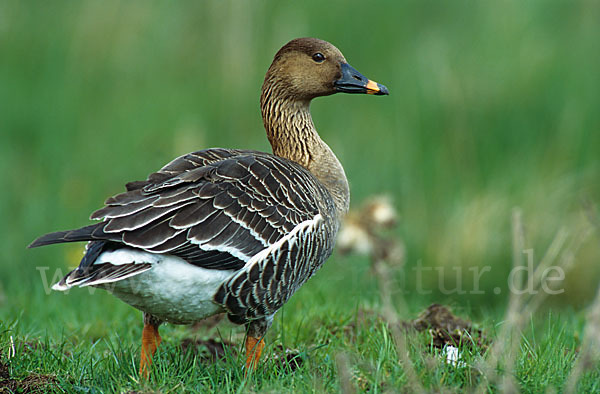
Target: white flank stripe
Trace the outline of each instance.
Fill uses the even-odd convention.
[[[278,241],[255,255],[247,262],[243,268],[244,270],[250,267],[258,261],[265,259],[267,256],[275,250],[281,248],[282,244],[291,239],[296,237],[297,233],[305,229],[310,227],[314,228],[318,223],[322,221],[322,217],[321,214],[317,214],[313,219],[307,220],[299,224],[289,233]],[[292,244],[290,241],[290,248]]]
[[[226,252],[239,259],[245,262],[249,261],[250,257],[242,253],[241,253],[239,249],[227,246],[221,245],[216,246],[212,246],[207,243],[200,243],[193,239],[189,239],[190,243],[197,245],[201,250],[206,251],[213,251]]]

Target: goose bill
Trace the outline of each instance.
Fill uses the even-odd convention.
[[[342,74],[341,78],[334,82],[335,89],[339,92],[352,93],[358,93],[378,95],[388,95],[389,93],[388,89],[384,86],[367,78],[347,63],[343,63],[341,66],[341,70]]]

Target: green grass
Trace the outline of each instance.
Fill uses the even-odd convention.
[[[25,246],[42,233],[87,225],[87,215],[130,180],[142,179],[181,153],[214,146],[269,150],[258,110],[258,95],[264,74],[276,50],[292,37],[317,36],[337,45],[357,70],[390,88],[390,97],[337,96],[318,99],[311,105],[316,126],[344,164],[351,186],[353,208],[373,194],[391,194],[401,218],[391,237],[404,241],[407,259],[396,278],[409,306],[399,316],[407,321],[433,301],[452,305],[459,314],[483,325],[493,341],[503,320],[512,258],[511,213],[514,206],[522,208],[527,237],[523,246],[539,261],[559,229],[567,231],[567,243],[577,241],[590,222],[582,201],[598,205],[600,198],[600,73],[600,53],[596,48],[600,33],[600,6],[591,1],[379,1],[374,3],[334,1],[279,2],[267,0],[248,2],[43,1],[0,1],[0,204],[0,358],[17,380],[36,374],[55,376],[58,391],[194,390],[243,391],[337,391],[346,387],[339,364],[348,364],[351,387],[369,391],[402,390],[407,380],[390,334],[376,317],[381,311],[381,294],[366,257],[335,255],[280,313],[268,335],[267,356],[278,354],[277,344],[309,355],[296,372],[278,370],[270,360],[252,377],[245,381],[237,354],[208,365],[177,347],[190,333],[187,328],[167,326],[162,330],[166,341],[149,384],[139,383],[136,373],[142,315],[101,291],[73,290],[68,295],[45,292],[47,285],[79,261],[82,245],[66,245],[26,251]],[[524,335],[513,370],[499,372],[504,376],[515,376],[521,391],[536,392],[552,387],[561,390],[573,366],[585,325],[584,317],[600,281],[600,245],[596,231],[579,247],[560,294],[549,296]],[[471,390],[484,380],[472,367],[462,371],[428,355],[425,338],[409,338],[411,356],[421,383],[430,390]],[[491,268],[478,283],[484,294],[445,294],[440,289],[438,271],[448,289],[460,278],[465,289],[474,288],[470,268]],[[598,391],[598,367],[594,365],[580,383],[579,392]],[[240,343],[243,331],[223,323],[220,337]],[[421,284],[431,294],[419,294],[414,267],[431,267]],[[373,310],[375,317],[345,330],[361,310]],[[8,360],[11,335],[17,347],[17,355]],[[41,343],[30,351],[23,343]],[[219,338],[214,330],[201,335]]]
[[[311,324],[297,323],[297,319],[278,319],[270,333],[265,353],[267,357],[255,373],[246,377],[241,367],[243,360],[234,346],[225,357],[215,362],[209,362],[180,347],[181,338],[192,335],[187,329],[168,327],[162,331],[165,341],[156,356],[154,368],[148,381],[141,381],[137,372],[139,328],[112,333],[100,339],[78,338],[70,333],[51,337],[40,331],[30,332],[18,319],[0,325],[0,342],[5,350],[12,337],[16,347],[16,356],[8,361],[5,353],[0,360],[9,363],[11,376],[17,380],[36,374],[53,377],[55,383],[47,388],[53,391],[82,392],[109,392],[134,390],[167,392],[198,391],[224,392],[255,391],[335,392],[341,389],[339,367],[347,368],[350,385],[364,391],[377,392],[406,389],[407,378],[397,356],[393,340],[385,324],[377,316],[357,317],[356,313],[340,313],[336,318],[317,318]],[[560,388],[565,384],[578,351],[579,344],[574,338],[581,330],[581,325],[568,323],[574,316],[570,314],[545,316],[524,334],[517,360],[514,376],[522,392],[539,392]],[[412,361],[424,389],[435,391],[449,389],[453,391],[473,390],[483,379],[477,366],[485,355],[485,349],[464,344],[459,347],[464,365],[454,366],[447,363],[439,350],[429,346],[429,336],[425,333],[409,333],[407,337]],[[296,349],[301,362],[299,367],[293,368],[272,358],[281,352],[278,345]],[[580,378],[578,389],[581,393],[599,390],[600,367]],[[241,338],[241,332],[225,324],[220,333],[227,340]],[[311,329],[310,341],[296,337],[295,332]],[[493,336],[494,325],[486,322],[483,327]],[[484,384],[486,390],[496,391],[497,386]],[[339,362],[340,354],[347,359],[345,364]],[[195,336],[208,334],[203,331]]]

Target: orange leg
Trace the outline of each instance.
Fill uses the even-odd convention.
[[[262,338],[256,338],[251,336],[247,336],[245,344],[246,352],[246,373],[251,370],[256,370],[261,354],[265,344]]]
[[[158,325],[153,325],[153,324],[144,322],[144,326],[142,334],[142,342],[140,366],[139,373],[143,378],[147,378],[149,373],[149,369],[152,363],[152,357],[157,349],[162,340],[159,334]]]

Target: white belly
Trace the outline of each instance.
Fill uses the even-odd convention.
[[[128,304],[168,322],[179,324],[189,324],[223,311],[222,307],[213,302],[213,296],[221,284],[236,271],[230,270],[210,270],[192,265],[175,256],[162,255],[150,270],[120,281],[103,285],[104,288]]]

